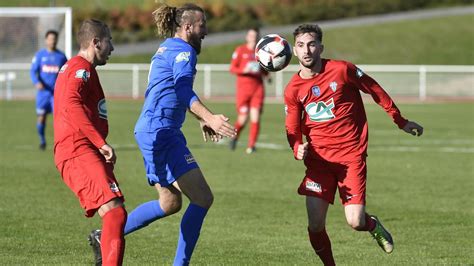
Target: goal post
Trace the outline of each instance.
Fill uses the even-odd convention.
[[[35,53],[40,49],[44,47],[44,35],[49,30],[55,30],[59,32],[58,41],[58,49],[62,50],[68,58],[71,58],[72,52],[72,9],[69,7],[0,7],[0,63],[30,63]]]

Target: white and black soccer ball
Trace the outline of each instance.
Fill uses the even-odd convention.
[[[255,50],[255,56],[261,67],[266,70],[270,72],[275,72],[281,70],[286,67],[289,63],[291,59],[292,55],[291,47],[287,40],[280,36],[276,34],[270,34],[261,38],[257,44]]]

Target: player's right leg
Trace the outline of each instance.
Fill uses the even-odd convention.
[[[321,260],[326,266],[335,264],[332,252],[331,243],[326,231],[325,226],[326,216],[329,204],[326,200],[317,197],[307,196],[306,199],[306,206],[308,217],[308,231],[310,242],[317,255],[319,256]]]
[[[85,211],[87,217],[92,217],[97,211],[102,218],[103,222],[102,234],[99,245],[92,245],[96,258],[96,264],[113,265],[121,265],[123,257],[125,242],[123,236],[123,229],[127,215],[122,203],[123,197],[113,173],[113,166],[104,162],[104,158],[100,155],[98,151],[91,151],[90,153],[86,153],[59,163],[57,167],[61,174],[63,180],[66,184],[76,195]],[[97,244],[92,241],[91,244]],[[102,254],[103,256],[97,256]]]
[[[46,91],[38,91],[36,97],[36,113],[37,117],[36,126],[38,135],[40,140],[40,144],[39,147],[41,150],[45,150],[46,146],[45,130],[46,126],[46,115],[51,111],[50,108],[50,97],[48,92]]]
[[[213,202],[213,195],[200,169],[198,168],[194,168],[181,176],[172,184],[189,198],[190,202],[183,216],[180,227],[180,231],[177,249],[175,258],[174,265],[188,265],[199,237],[202,225],[206,215]]]

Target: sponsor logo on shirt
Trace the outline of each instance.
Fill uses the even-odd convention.
[[[98,109],[99,117],[103,119],[106,119],[107,121],[107,110],[106,103],[105,99],[101,99],[98,103]]]
[[[314,96],[319,97],[321,93],[319,86],[313,86],[311,89],[312,92]]]
[[[305,108],[306,111],[310,119],[311,120],[317,122],[323,122],[328,121],[334,118],[335,118],[335,116],[332,111],[335,106],[333,98],[331,98],[331,99],[325,102],[324,101],[320,101],[316,103],[312,102],[308,104]]]
[[[322,192],[322,189],[320,184],[312,181],[307,180],[305,183],[306,190],[312,191],[315,192]]]
[[[185,161],[186,159],[187,164],[195,163],[196,162],[192,154],[188,154],[184,155]]]
[[[109,183],[109,186],[112,192],[115,193],[120,191],[119,187],[118,186],[114,181],[113,183]]]
[[[191,52],[182,52],[180,53],[176,56],[175,61],[177,63],[184,61],[187,62],[189,61],[190,53]]]
[[[76,71],[75,78],[79,78],[83,80],[85,82],[87,82],[90,77],[90,72],[89,72],[84,69],[80,69]]]
[[[337,84],[338,85],[334,80],[333,82],[331,82],[329,86],[333,92],[336,92],[337,88]]]
[[[361,69],[357,68],[356,69],[356,75],[359,79],[360,78],[364,75],[364,73]]]
[[[46,65],[42,65],[41,71],[44,73],[58,73],[59,71],[59,66],[53,65],[48,65],[44,64]]]

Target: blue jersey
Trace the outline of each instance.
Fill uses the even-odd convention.
[[[186,111],[198,98],[193,90],[193,83],[196,70],[197,57],[196,52],[192,46],[180,38],[168,38],[162,43],[152,59],[149,72],[148,85],[145,95],[145,100],[143,108],[135,127],[135,132],[155,132],[160,129],[169,128],[176,129],[180,129],[185,119],[185,115]]]
[[[67,59],[64,53],[58,50],[52,51],[51,52],[46,49],[42,49],[36,53],[32,61],[32,64],[30,72],[31,79],[34,85],[40,82],[44,85],[45,90],[53,92],[57,76],[61,67],[66,63]]]

